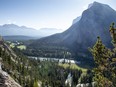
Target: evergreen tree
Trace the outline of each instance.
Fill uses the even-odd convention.
[[[116,47],[115,43],[116,45],[116,29],[114,28],[115,24],[113,22],[110,27],[110,32],[112,39],[113,46],[114,44]]]
[[[116,55],[116,49],[115,51],[116,47],[116,31],[115,33],[116,29],[114,27],[114,23],[112,23],[112,25],[110,27],[110,31],[112,39],[112,42],[115,48],[112,50],[109,49],[103,44],[101,39],[100,38],[99,36],[98,38],[95,45],[91,48],[90,47],[90,51],[92,54],[93,55],[96,66],[94,69],[95,77],[93,78],[97,83],[97,87],[116,87],[116,57],[115,53]]]
[[[111,79],[115,87],[116,87],[116,32],[115,23],[112,23],[110,27],[110,32],[112,39],[112,43],[114,47],[113,50],[113,54],[111,62],[112,61],[110,68],[111,66],[112,69],[112,75]]]

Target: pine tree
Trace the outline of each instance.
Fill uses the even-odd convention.
[[[114,23],[112,23],[112,25],[110,27],[110,32],[112,39],[112,43],[114,47],[115,48],[111,50],[106,47],[102,42],[99,36],[98,38],[95,45],[94,44],[93,48],[90,48],[90,51],[92,54],[93,55],[96,66],[93,71],[95,72],[95,76],[94,79],[97,83],[97,87],[116,87],[116,29],[114,27]]]
[[[112,43],[114,47],[113,50],[112,62],[110,67],[112,68],[112,78],[111,76],[112,82],[113,82],[115,87],[116,87],[116,32],[115,23],[112,23],[110,27],[110,32],[112,39]]]
[[[90,50],[94,58],[94,60],[97,66],[102,66],[106,67],[110,61],[110,59],[113,54],[111,50],[106,47],[105,46],[102,42],[99,36],[97,39],[97,40],[96,44],[92,47],[94,48],[90,48]]]
[[[97,86],[100,87],[109,87],[113,85],[111,84],[113,84],[111,80],[108,80],[112,77],[112,73],[111,70],[112,70],[110,66],[111,64],[111,58],[113,54],[111,50],[106,47],[105,46],[102,42],[99,36],[97,39],[97,40],[96,44],[92,47],[94,48],[90,48],[90,50],[94,58],[95,64],[96,64],[96,68],[94,68],[95,75],[94,80],[98,83]]]
[[[111,34],[113,46],[114,45],[116,44],[116,29],[114,28],[115,24],[113,22],[110,27],[110,34]]]

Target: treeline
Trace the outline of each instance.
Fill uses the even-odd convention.
[[[68,57],[72,57],[75,55],[71,52],[72,51],[64,47],[54,46],[47,46],[49,47],[43,46],[39,47],[27,46],[27,49],[22,51],[23,54],[29,56],[34,56],[39,57],[37,56],[42,57],[56,58],[64,58],[64,56],[65,54],[65,57],[70,58]]]

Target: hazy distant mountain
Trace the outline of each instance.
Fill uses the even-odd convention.
[[[74,23],[69,29],[60,34],[56,34],[48,37],[42,38],[34,42],[31,46],[41,46],[41,43],[45,43],[43,44],[46,45],[46,46],[52,44],[50,45],[55,45],[64,46],[69,48],[75,52],[78,56],[85,57],[87,58],[90,52],[88,51],[88,47],[93,46],[97,38],[97,36],[100,36],[103,41],[104,44],[108,46],[111,45],[111,40],[109,31],[109,27],[112,22],[115,22],[116,24],[116,11],[114,10],[109,6],[105,4],[97,3],[99,2],[95,2],[90,5],[89,5],[88,9],[83,12],[81,18],[78,22]]]
[[[33,40],[41,38],[42,37],[34,37],[28,36],[24,36],[20,35],[22,36],[15,35],[13,36],[3,36],[4,40],[17,41],[15,40],[22,41],[29,40]]]
[[[0,35],[5,36],[15,36],[13,35],[18,36],[16,35],[21,36],[27,36],[36,37],[34,36],[39,37],[37,36],[42,37],[47,36],[57,33],[62,32],[62,30],[60,29],[56,29],[50,28],[35,30],[37,29],[29,28],[24,26],[20,26],[13,24],[7,24],[0,26]]]

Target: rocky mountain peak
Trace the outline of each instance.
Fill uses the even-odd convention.
[[[106,4],[103,4],[95,1],[87,6],[89,7],[87,8],[96,7],[100,7],[98,6],[102,7],[106,7],[109,8],[110,6]]]

